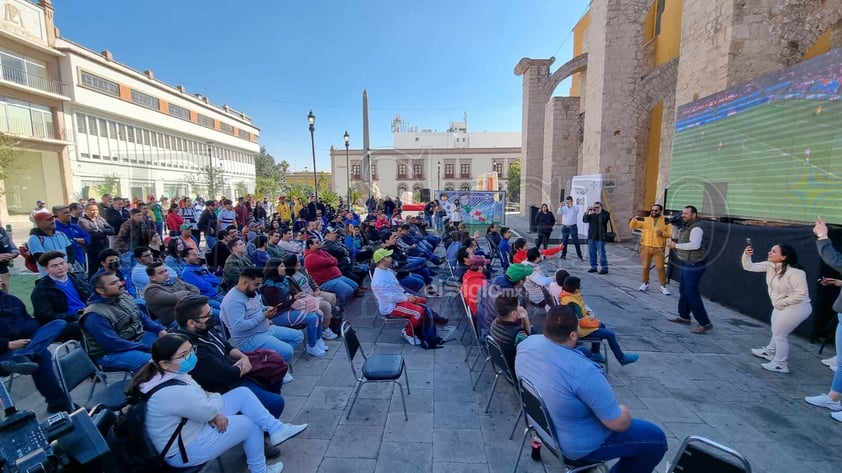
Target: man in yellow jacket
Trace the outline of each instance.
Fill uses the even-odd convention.
[[[633,230],[641,230],[640,250],[642,266],[642,283],[639,289],[642,293],[647,291],[649,286],[649,278],[653,256],[660,283],[660,291],[665,295],[672,294],[667,286],[665,266],[665,246],[671,234],[671,226],[662,215],[663,209],[660,204],[653,204],[651,208],[650,217],[636,217],[631,219],[629,227]]]
[[[284,195],[280,195],[278,199],[278,203],[275,208],[275,210],[279,215],[281,222],[291,225],[292,221],[291,211],[289,203],[286,200]]]

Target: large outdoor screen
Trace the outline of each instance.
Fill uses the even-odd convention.
[[[677,112],[667,207],[675,210],[693,204],[704,214],[713,216],[788,222],[812,222],[818,214],[830,222],[842,223],[842,102],[839,95],[842,82],[842,48],[733,88],[679,107]]]

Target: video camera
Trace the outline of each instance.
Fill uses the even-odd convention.
[[[11,399],[4,383],[0,383],[0,401],[4,408],[5,418],[0,425],[0,473],[69,472],[116,471],[107,444],[99,428],[107,429],[113,421],[114,413],[106,409],[95,411],[92,418],[86,410],[81,408],[70,414],[63,412],[52,415],[39,424],[33,411],[17,411]]]

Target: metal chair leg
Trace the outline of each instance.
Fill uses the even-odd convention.
[[[395,381],[394,381],[398,386],[400,391],[403,408],[403,409],[405,416],[405,421],[408,421],[408,416],[406,408],[405,399],[402,386],[399,382]],[[409,389],[408,385],[406,389]]]
[[[518,424],[523,415],[523,410],[521,406],[519,413],[519,414],[514,423],[509,439],[512,440]]]
[[[488,413],[493,396],[495,392],[497,383],[499,378],[500,374],[496,372],[494,380],[492,384],[492,389],[489,396],[485,410],[485,413]]]
[[[403,372],[407,387],[407,395],[411,395],[409,383],[408,378],[408,373],[405,367],[403,370]]]
[[[477,378],[475,382],[472,390],[475,391],[477,385],[485,368],[489,361],[489,358],[486,358],[485,362],[483,363],[482,367],[478,373],[477,374]]]
[[[364,382],[359,382],[359,380],[350,406],[348,410],[348,412],[346,416],[346,420],[348,419],[357,399],[362,386],[363,386]]]
[[[517,469],[519,465],[528,434],[528,427],[525,431],[521,445],[519,451],[518,449],[517,459],[513,470],[512,473],[517,473]]]

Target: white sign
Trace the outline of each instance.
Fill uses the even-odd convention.
[[[574,205],[578,207],[580,217],[584,216],[588,208],[601,199],[603,184],[603,174],[593,174],[589,175],[574,176],[571,181],[571,191],[569,195],[573,196]],[[579,236],[587,236],[588,228],[588,223],[578,222]]]
[[[43,10],[27,1],[19,0],[4,0],[0,2],[0,26],[3,30],[41,44],[46,46],[47,44],[44,14]]]

